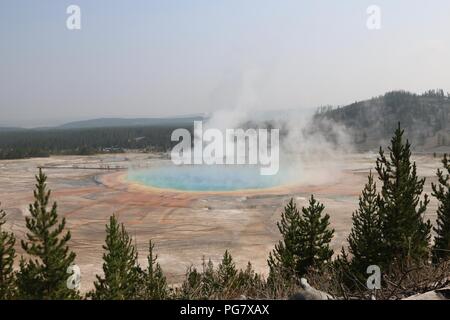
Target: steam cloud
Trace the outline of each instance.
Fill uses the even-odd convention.
[[[252,108],[242,109],[235,109],[222,109],[210,115],[204,126],[221,130],[224,133],[226,129],[247,128],[254,128],[257,124],[258,128],[273,128],[280,129],[280,176],[283,184],[315,185],[335,182],[344,168],[344,158],[354,150],[350,133],[345,127],[329,120],[315,120],[312,112],[301,110],[297,111],[271,112],[261,112]]]

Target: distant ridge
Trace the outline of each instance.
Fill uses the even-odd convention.
[[[23,128],[17,127],[0,127],[0,132],[10,132],[24,130]]]
[[[62,125],[54,128],[63,129],[70,129],[93,128],[118,127],[126,127],[149,126],[167,126],[189,124],[196,120],[202,120],[203,116],[197,115],[199,116],[174,117],[166,118],[133,118],[129,119],[125,118],[102,118],[71,122]]]
[[[388,143],[393,131],[400,122],[403,129],[417,151],[446,151],[450,149],[450,95],[439,89],[437,90],[430,90],[422,94],[416,94],[405,91],[393,91],[371,99],[340,107],[320,107],[315,114],[315,120],[328,119],[345,126],[351,133],[357,146],[363,149],[371,149]]]

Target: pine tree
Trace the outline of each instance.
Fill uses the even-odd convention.
[[[281,220],[277,224],[278,229],[282,237],[282,239],[275,247],[273,251],[269,254],[268,263],[270,271],[269,282],[271,277],[270,275],[274,276],[275,273],[279,274],[284,277],[288,277],[294,273],[295,273],[296,265],[297,239],[299,231],[299,226],[301,222],[300,214],[293,199],[291,198],[281,215]]]
[[[261,289],[263,282],[261,276],[255,272],[251,263],[249,261],[245,270],[240,270],[238,273],[237,277],[237,281],[239,288],[243,288],[243,289],[247,290],[258,287],[258,285]]]
[[[15,297],[16,290],[15,283],[15,273],[13,267],[15,256],[15,251],[14,247],[15,243],[15,238],[13,233],[7,232],[1,229],[5,223],[4,219],[6,215],[4,211],[0,209],[0,300],[4,300],[9,299]]]
[[[194,267],[192,266],[187,269],[185,276],[185,279],[182,285],[180,292],[181,298],[187,300],[191,300],[197,297],[198,299],[198,293],[202,291],[202,274]]]
[[[150,239],[149,244],[149,253],[147,258],[148,262],[148,267],[144,275],[144,298],[147,299],[164,300],[167,296],[167,285],[166,278],[163,273],[162,269],[159,263],[157,263],[157,255],[153,254],[154,249],[154,245]]]
[[[359,209],[352,214],[352,228],[348,239],[349,247],[349,251],[352,255],[351,262],[352,269],[356,276],[361,276],[365,277],[366,270],[369,265],[380,265],[382,261],[381,259],[382,247],[382,227],[378,209],[378,198],[376,189],[376,185],[373,180],[372,172],[369,172],[368,181],[363,190],[359,198]]]
[[[331,259],[333,252],[329,245],[334,234],[334,230],[329,228],[329,214],[322,215],[324,206],[315,200],[314,196],[311,196],[308,207],[303,207],[301,216],[292,198],[282,214],[281,222],[277,224],[283,238],[269,256],[268,264],[270,269],[269,282],[271,277],[276,273],[281,274],[285,278],[294,275],[300,277],[306,273],[309,269],[320,269]]]
[[[20,297],[24,299],[70,299],[79,298],[78,292],[67,288],[67,282],[68,276],[67,270],[74,262],[76,255],[70,251],[67,244],[71,238],[70,231],[64,232],[66,222],[64,217],[59,223],[59,218],[57,212],[57,205],[55,201],[50,210],[47,209],[51,192],[47,187],[46,182],[47,178],[40,168],[39,173],[36,177],[37,184],[34,193],[35,202],[29,205],[30,217],[26,217],[26,226],[29,231],[26,235],[26,240],[21,241],[22,248],[31,258],[27,261],[22,258],[20,264],[20,269],[17,280]]]
[[[298,275],[302,275],[310,269],[320,270],[327,262],[329,262],[333,254],[333,250],[330,247],[330,243],[333,237],[334,229],[330,229],[329,216],[328,214],[322,215],[324,210],[324,205],[316,201],[313,195],[311,196],[308,207],[302,207],[302,221],[299,227],[299,233],[296,270]]]
[[[250,261],[249,261],[247,265],[245,270],[241,270],[239,271],[237,276],[239,284],[244,285],[248,285],[248,284],[253,282],[258,276],[255,272],[252,265]]]
[[[123,224],[120,224],[114,214],[110,219],[109,223],[106,227],[106,239],[103,248],[106,252],[103,255],[103,277],[96,275],[97,280],[94,283],[95,290],[91,292],[87,295],[95,300],[125,300],[134,299],[138,296],[139,270],[137,262],[137,254],[131,238],[128,234]]]
[[[208,259],[208,263],[206,263],[204,257],[203,259],[202,266],[202,270],[201,291],[203,296],[207,298],[210,297],[215,294],[221,289],[220,285],[214,265],[211,259]]]
[[[433,261],[438,262],[441,260],[450,258],[450,160],[446,154],[441,162],[443,163],[444,171],[438,169],[437,174],[438,180],[438,184],[432,184],[433,195],[439,202],[437,213],[437,226],[433,229],[436,233],[434,246],[433,249]]]
[[[406,263],[423,261],[427,259],[429,252],[429,245],[431,226],[429,221],[425,222],[423,216],[429,201],[426,193],[422,202],[421,197],[425,179],[419,179],[416,172],[416,164],[410,161],[411,156],[410,145],[408,141],[404,142],[403,136],[404,132],[399,124],[391,141],[391,145],[388,149],[390,154],[388,159],[381,148],[376,163],[376,169],[382,183],[381,194],[378,203],[382,221],[383,245],[383,258],[384,264],[389,265],[395,264],[402,265]]]
[[[225,287],[228,285],[230,285],[235,278],[237,274],[237,270],[235,266],[235,264],[230,253],[226,250],[223,256],[221,263],[219,264],[217,272],[219,281],[222,286]]]

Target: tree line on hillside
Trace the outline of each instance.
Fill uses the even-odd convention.
[[[356,102],[346,106],[333,108],[329,106],[325,106],[318,109],[314,117],[316,124],[325,119],[345,126],[353,136],[355,144],[365,149],[378,146],[380,141],[388,140],[391,134],[391,130],[399,120],[409,137],[414,140],[417,148],[450,146],[450,93],[445,94],[443,90],[430,90],[420,95],[404,91],[393,91],[367,101]]]
[[[75,263],[76,255],[69,249],[70,231],[65,231],[65,219],[58,217],[56,203],[50,204],[50,192],[47,188],[45,174],[40,170],[36,177],[37,183],[34,192],[34,202],[29,206],[30,216],[25,218],[27,233],[21,244],[28,258],[21,257],[18,270],[14,270],[13,264],[16,257],[14,234],[3,230],[6,212],[0,211],[0,299],[89,299],[98,300],[149,299],[226,299],[247,297],[252,298],[287,298],[298,291],[305,278],[316,287],[328,292],[336,299],[396,299],[448,285],[450,278],[450,161],[446,154],[442,161],[443,167],[437,171],[438,182],[432,185],[432,196],[438,200],[437,221],[435,228],[424,216],[429,200],[427,195],[423,195],[424,179],[417,176],[416,164],[411,161],[411,148],[409,142],[404,140],[404,131],[398,126],[387,153],[381,148],[375,166],[380,188],[375,181],[375,175],[371,172],[359,198],[359,206],[352,216],[352,227],[348,239],[348,245],[335,255],[330,246],[334,233],[324,206],[314,196],[310,197],[308,206],[298,209],[293,199],[287,204],[277,225],[282,237],[268,257],[269,274],[267,278],[255,272],[250,262],[243,271],[237,268],[230,253],[226,250],[221,261],[216,267],[211,260],[203,262],[201,269],[190,267],[181,286],[169,286],[154,250],[154,245],[150,240],[148,249],[147,266],[143,267],[138,263],[136,246],[124,227],[113,214],[107,224],[103,258],[103,274],[97,276],[93,290],[82,296],[78,290],[68,285],[68,270]],[[368,266],[377,266],[382,271],[381,288],[367,288]],[[435,241],[431,241],[433,228]]]
[[[172,142],[170,138],[173,131],[180,126],[158,126],[124,127],[88,128],[72,129],[50,129],[16,130],[0,132],[0,159],[17,159],[33,157],[47,157],[51,155],[88,155],[97,153],[112,152],[120,152],[126,149],[134,149],[156,151],[166,151],[173,147],[176,142]],[[192,126],[183,126],[187,129],[192,131]]]

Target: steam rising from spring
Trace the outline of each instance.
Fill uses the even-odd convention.
[[[216,168],[207,168],[203,166],[181,166],[185,168],[161,169],[142,175],[133,171],[130,175],[131,179],[159,187],[186,190],[211,190],[224,191],[244,189],[267,188],[283,185],[316,185],[332,183],[338,179],[343,169],[345,155],[353,150],[349,132],[342,126],[327,120],[320,120],[315,119],[312,111],[303,109],[293,110],[263,111],[268,109],[263,103],[259,101],[255,83],[262,79],[254,72],[250,72],[243,75],[239,92],[236,101],[236,108],[221,108],[211,113],[203,123],[204,130],[211,129],[219,129],[226,138],[226,129],[280,129],[280,151],[279,172],[275,175],[262,178],[258,175],[250,172],[256,172],[252,166],[239,166],[211,165]]]
[[[276,178],[284,184],[291,184],[312,185],[330,183],[337,180],[344,167],[344,157],[353,150],[351,135],[345,127],[328,120],[316,120],[312,112],[300,110],[296,111],[290,110],[282,112],[263,112],[233,109],[235,110],[221,110],[213,113],[205,124],[205,128],[216,128],[224,131],[228,128],[243,128],[248,127],[253,128],[256,124],[261,128],[271,127],[280,129],[280,176]]]

